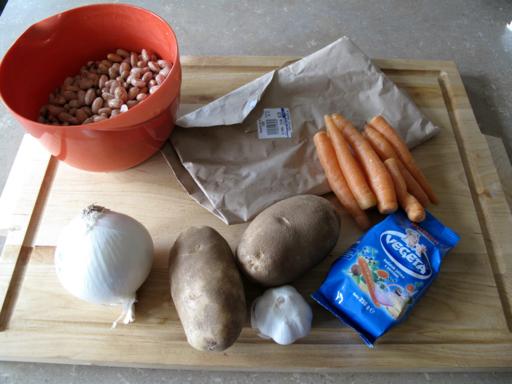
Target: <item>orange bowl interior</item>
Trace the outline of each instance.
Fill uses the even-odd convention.
[[[50,92],[64,81],[67,76],[78,74],[81,66],[91,60],[102,60],[117,47],[138,52],[143,48],[151,50],[161,57],[174,63],[177,57],[177,46],[175,37],[167,23],[150,12],[141,8],[125,5],[104,4],[77,8],[41,21],[29,28],[19,39],[3,59],[1,72],[2,96],[8,106],[16,113],[28,119],[36,120],[41,106],[46,103]]]

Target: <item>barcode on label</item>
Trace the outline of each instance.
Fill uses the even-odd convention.
[[[289,108],[270,108],[268,109],[264,109],[262,116],[257,122],[258,130],[258,139],[292,138],[292,128]]]
[[[279,134],[278,123],[277,119],[269,119],[267,120],[266,121],[266,131],[268,135],[270,135],[274,136]]]

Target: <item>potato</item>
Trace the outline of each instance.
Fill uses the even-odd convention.
[[[192,227],[182,232],[170,251],[169,269],[171,293],[177,312],[184,329],[189,344],[196,349],[206,351],[223,351],[234,343],[240,334],[246,318],[246,304],[243,285],[233,254],[226,240],[217,232],[213,228],[206,227]]]
[[[237,250],[237,257],[242,271],[255,281],[265,286],[274,286],[286,284],[296,279],[325,258],[335,245],[338,238],[340,226],[339,218],[332,205],[326,199],[313,195],[300,195],[280,201],[261,212],[250,224],[243,234]]]

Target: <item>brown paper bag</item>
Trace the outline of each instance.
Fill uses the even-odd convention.
[[[390,81],[350,39],[343,37],[324,48],[288,66],[272,71],[216,100],[178,119],[176,128],[170,139],[172,146],[167,145],[162,152],[182,185],[196,201],[228,224],[243,222],[252,218],[262,210],[275,202],[297,194],[323,194],[330,191],[315,152],[312,136],[323,126],[323,115],[339,112],[361,127],[366,120],[381,113],[395,127],[411,148],[433,136],[439,129],[425,118],[411,100]]]

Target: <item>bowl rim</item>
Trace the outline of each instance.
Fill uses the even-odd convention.
[[[170,81],[171,75],[179,72],[181,78],[180,58],[179,53],[179,46],[177,37],[170,23],[154,12],[141,6],[123,3],[102,3],[98,4],[89,4],[71,8],[44,18],[30,25],[24,32],[20,34],[5,53],[3,57],[0,61],[0,67],[4,59],[8,56],[23,37],[33,28],[39,24],[62,15],[76,12],[88,8],[103,8],[112,7],[129,8],[146,13],[164,23],[168,28],[176,43],[175,47],[176,51],[176,59],[172,66],[171,70],[160,86],[154,93],[149,95],[148,99],[152,96],[162,91],[162,86]],[[78,128],[83,129],[88,129],[102,131],[119,131],[132,129],[141,124],[140,122],[133,124],[124,124],[111,126],[115,120],[114,118],[86,124],[74,125],[67,126],[63,125],[46,124],[26,117],[16,112],[2,96],[0,92],[0,98],[8,109],[13,114],[20,120],[27,121],[41,129],[48,129],[48,127],[65,130]],[[137,108],[137,104],[136,106],[123,113],[123,117],[129,114],[131,110]],[[147,120],[148,121],[152,120],[158,117],[159,113]]]

